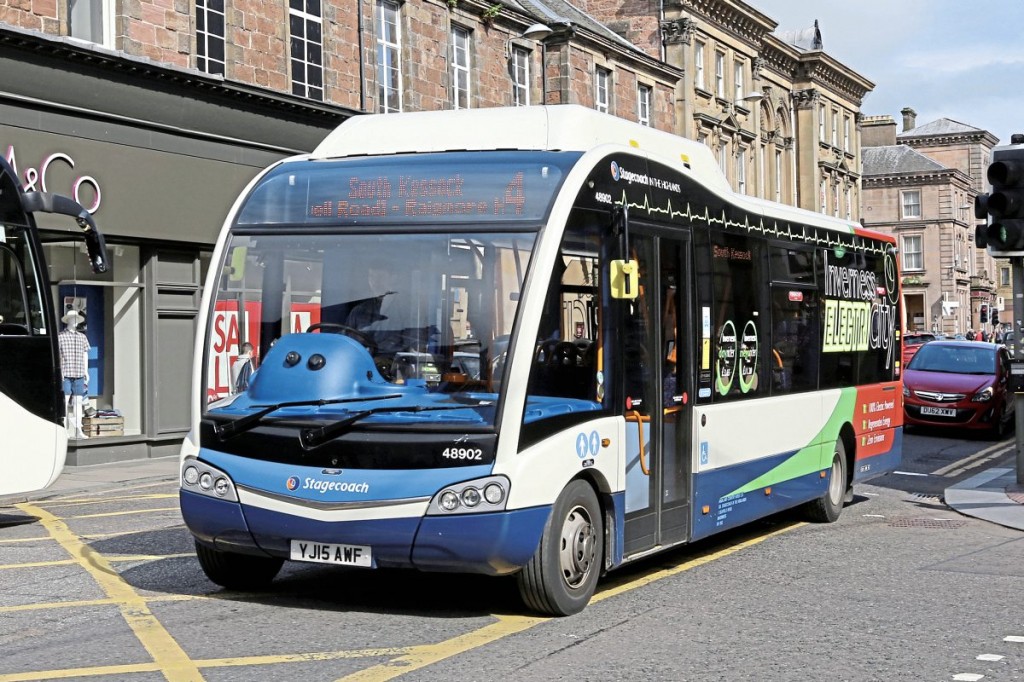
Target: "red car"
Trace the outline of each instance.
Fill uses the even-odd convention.
[[[974,341],[938,340],[921,345],[903,372],[905,425],[924,426],[938,426],[989,431],[1000,440],[1014,424],[1014,395],[1008,391],[1010,369],[1009,356],[1004,346]]]
[[[924,344],[936,339],[935,334],[924,332],[908,332],[903,335],[902,364],[905,368],[909,362],[920,347]]]

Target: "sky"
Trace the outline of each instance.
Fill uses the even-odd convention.
[[[1012,133],[1024,133],[1024,0],[744,0],[747,4],[779,23],[776,32],[794,31],[813,26],[817,18],[825,52],[876,85],[862,101],[861,112],[865,115],[891,115],[897,123],[897,132],[902,132],[902,109],[908,106],[917,112],[916,124],[920,126],[945,117],[993,133],[1001,144],[1009,144]]]

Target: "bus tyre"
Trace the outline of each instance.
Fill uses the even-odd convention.
[[[830,474],[828,480],[828,488],[823,496],[809,503],[806,508],[806,514],[810,521],[828,523],[836,521],[839,517],[847,496],[846,457],[845,446],[841,437],[835,443]]]
[[[283,559],[271,557],[263,557],[218,551],[196,541],[195,547],[198,560],[206,576],[213,582],[228,589],[237,590],[253,590],[268,587],[283,565]]]
[[[562,492],[555,504],[545,526],[538,548],[526,566],[517,575],[519,591],[524,603],[533,610],[559,616],[571,615],[582,611],[594,594],[604,555],[604,535],[601,509],[593,488],[581,479],[570,483]]]

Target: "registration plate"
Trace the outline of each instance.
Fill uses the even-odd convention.
[[[942,408],[923,406],[920,409],[922,415],[946,417],[952,418],[956,416],[956,410],[953,408]]]
[[[316,542],[292,539],[290,543],[290,559],[295,560],[318,563],[366,567],[372,567],[372,555],[370,546],[358,546],[342,544]]]

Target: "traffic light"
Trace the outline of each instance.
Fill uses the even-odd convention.
[[[988,321],[988,304],[982,303],[979,309],[979,320],[981,324],[986,324]]]
[[[993,326],[1000,324],[999,316],[999,312],[998,308],[993,307],[991,310],[991,322]]]
[[[993,190],[990,194],[977,195],[975,205],[975,216],[980,219],[991,215],[988,225],[979,225],[976,230],[976,244],[979,248],[986,247],[993,256],[1000,257],[1024,256],[1024,136],[1013,135],[1013,144],[993,149],[992,161],[987,170],[987,178]]]

